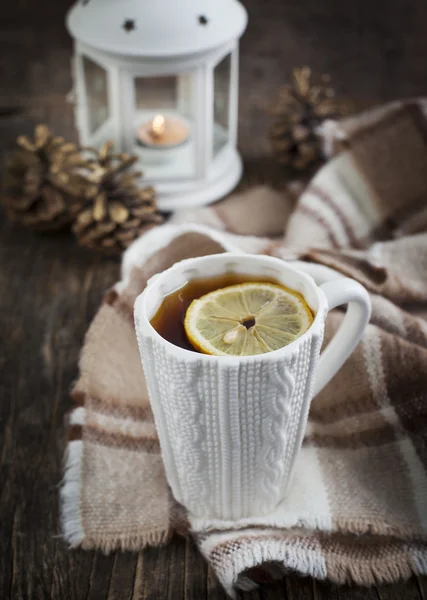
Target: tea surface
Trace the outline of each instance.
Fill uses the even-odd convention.
[[[201,297],[211,292],[230,286],[245,283],[271,283],[277,285],[281,285],[278,281],[273,278],[262,277],[245,274],[227,273],[219,276],[192,280],[176,291],[165,297],[161,305],[156,313],[152,318],[150,322],[154,329],[165,339],[176,346],[192,351],[197,352],[187,338],[184,327],[184,323],[186,312],[192,301]]]

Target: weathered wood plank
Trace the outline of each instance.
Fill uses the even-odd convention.
[[[195,546],[194,542],[189,537],[186,541],[184,572],[184,596],[185,600],[197,600],[205,597],[207,586],[207,566],[204,559]]]
[[[227,600],[227,596],[224,591],[210,566],[208,566],[207,570],[206,591],[206,595],[200,598],[206,597],[207,600]],[[198,573],[193,570],[192,572],[193,577]]]
[[[93,565],[90,576],[90,582],[87,596],[87,600],[95,600],[106,599],[108,596],[114,561],[114,555],[105,555],[98,551],[95,555]]]
[[[406,600],[421,600],[422,597],[415,577],[405,583],[398,583],[391,585],[384,585],[377,587],[379,600],[399,600],[403,598]]]
[[[337,588],[337,596],[339,600],[379,600],[379,595],[377,587],[366,588],[353,586],[341,586]]]
[[[136,571],[138,559],[138,555],[135,553],[122,553],[118,552],[114,554],[114,560],[107,598],[107,600],[132,600],[134,583],[136,575]]]
[[[287,595],[286,586],[285,580],[279,580],[262,585],[255,590],[251,592],[243,593],[240,596],[242,600],[276,600],[278,599],[289,600],[289,596]]]
[[[427,578],[425,577],[417,577],[416,579],[418,587],[422,600],[427,600]]]
[[[53,571],[52,584],[49,596],[45,596],[51,600],[77,600],[86,599],[89,593],[91,574],[94,568],[95,552],[69,551],[65,548],[63,542],[58,539],[57,542],[58,545],[53,566]]]
[[[286,579],[286,586],[287,596],[288,600],[316,600],[315,589],[315,583],[312,579],[305,577],[288,576]]]
[[[170,591],[169,580],[171,559],[174,552],[174,546],[177,540],[174,540],[165,553],[164,548],[152,548],[146,549],[143,553],[143,583],[141,599],[148,600],[155,600],[160,597],[168,600]]]

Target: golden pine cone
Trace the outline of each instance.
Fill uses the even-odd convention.
[[[313,82],[311,70],[307,67],[294,69],[292,83],[283,87],[280,93],[278,104],[274,112],[277,118],[270,131],[270,140],[272,151],[276,155],[278,162],[299,171],[311,169],[321,163],[323,159],[321,141],[317,133],[317,129],[326,119],[335,119],[348,113],[348,104],[343,101],[337,101],[328,76],[323,76],[318,82]]]
[[[81,158],[77,148],[74,144],[65,142],[62,137],[54,137],[46,125],[39,125],[35,127],[34,141],[25,136],[18,137],[17,142],[18,148],[7,161],[2,188],[1,200],[10,219],[20,224],[44,231],[60,229],[71,222],[75,215],[81,207],[81,200],[70,192],[75,175],[73,170],[81,163]]]
[[[86,164],[87,172],[81,174],[86,200],[85,208],[80,212],[73,226],[73,230],[79,242],[83,246],[112,254],[120,253],[145,231],[153,226],[162,222],[163,218],[157,210],[155,190],[151,187],[140,188],[138,184],[141,173],[132,169],[138,159],[127,154],[112,154],[113,142],[106,142],[98,152],[92,149],[90,151],[93,157],[88,159]]]

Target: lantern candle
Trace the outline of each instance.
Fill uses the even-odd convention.
[[[140,152],[145,160],[152,163],[159,163],[168,162],[176,156],[176,150],[189,141],[189,125],[184,119],[177,117],[168,117],[158,114],[151,120],[143,123],[138,129],[137,138],[138,144],[141,148]]]
[[[166,121],[163,115],[156,115],[153,120],[151,126],[151,132],[153,137],[157,140],[159,140],[164,136],[165,130]]]

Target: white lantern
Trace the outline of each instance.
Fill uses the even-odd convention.
[[[98,147],[111,138],[119,151],[136,154],[140,157],[145,183],[156,186],[159,207],[165,211],[210,203],[228,193],[239,181],[242,169],[241,159],[236,147],[238,107],[238,41],[246,26],[247,16],[245,9],[237,0],[79,0],[71,9],[67,17],[67,26],[75,41],[74,70],[76,122],[81,144]]]

